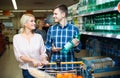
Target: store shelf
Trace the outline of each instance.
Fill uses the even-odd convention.
[[[114,11],[117,11],[117,7],[111,7],[113,8],[108,8],[100,10],[93,12],[82,14],[74,16],[76,17],[82,16],[86,16],[90,15],[102,13]]]
[[[112,11],[116,11],[117,9],[117,7],[114,7],[110,8],[99,10],[93,14],[103,13]]]
[[[113,34],[107,33],[103,32],[105,33],[99,32],[101,33],[95,32],[81,32],[81,34],[83,34],[90,35],[103,37],[112,38],[120,39],[120,34]]]

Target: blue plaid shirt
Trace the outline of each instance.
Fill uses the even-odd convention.
[[[57,58],[58,59],[61,59],[61,62],[71,62],[75,61],[74,54],[74,52],[79,52],[81,48],[81,44],[80,44],[76,47],[72,48],[68,53],[69,54],[65,54],[61,52],[51,52],[52,45],[52,44],[56,47],[60,48],[64,47],[64,46],[68,41],[72,40],[75,35],[79,33],[79,29],[75,26],[72,24],[68,24],[63,28],[59,25],[61,24],[57,24],[55,25],[50,27],[48,31],[47,36],[46,46],[47,52],[50,52],[52,53],[50,62],[55,62]],[[74,69],[72,68],[76,66],[73,64],[63,64],[65,65],[61,65],[63,71],[64,70],[69,70]],[[56,65],[51,65],[51,68],[52,66],[55,70],[57,67]]]

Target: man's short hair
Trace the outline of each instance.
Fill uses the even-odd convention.
[[[68,9],[66,5],[62,4],[58,5],[55,7],[55,9],[58,8],[63,12],[65,13],[65,14],[67,18],[68,13]]]

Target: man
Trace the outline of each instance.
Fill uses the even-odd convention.
[[[67,16],[68,10],[66,5],[63,4],[58,6],[54,9],[53,14],[53,16],[54,20],[57,24],[53,26],[50,27],[47,34],[46,48],[48,52],[51,52],[51,57],[50,62],[54,62],[58,59],[59,59],[63,62],[71,62],[75,61],[74,54],[74,52],[79,52],[81,48],[81,45],[79,41],[75,39],[73,39],[75,35],[79,33],[79,29],[72,24],[69,24],[67,21]],[[66,55],[65,53],[60,51],[68,41],[69,41],[72,40],[74,44],[74,46]],[[61,65],[63,71],[64,70],[69,70],[73,69],[74,66],[75,68],[75,65],[71,64],[67,65],[69,64],[63,64],[65,65]],[[51,65],[51,67],[56,69],[58,67],[55,65]]]

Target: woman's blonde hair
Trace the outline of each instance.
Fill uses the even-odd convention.
[[[36,24],[36,25],[40,26],[39,25],[40,22],[44,22],[44,19],[37,19]]]
[[[37,19],[36,24],[38,26],[40,22],[40,19]]]
[[[27,21],[31,18],[29,17],[34,17],[34,15],[30,14],[23,14],[20,20],[21,28],[19,31],[19,33],[23,33],[24,31],[24,26],[26,22],[27,24]]]

